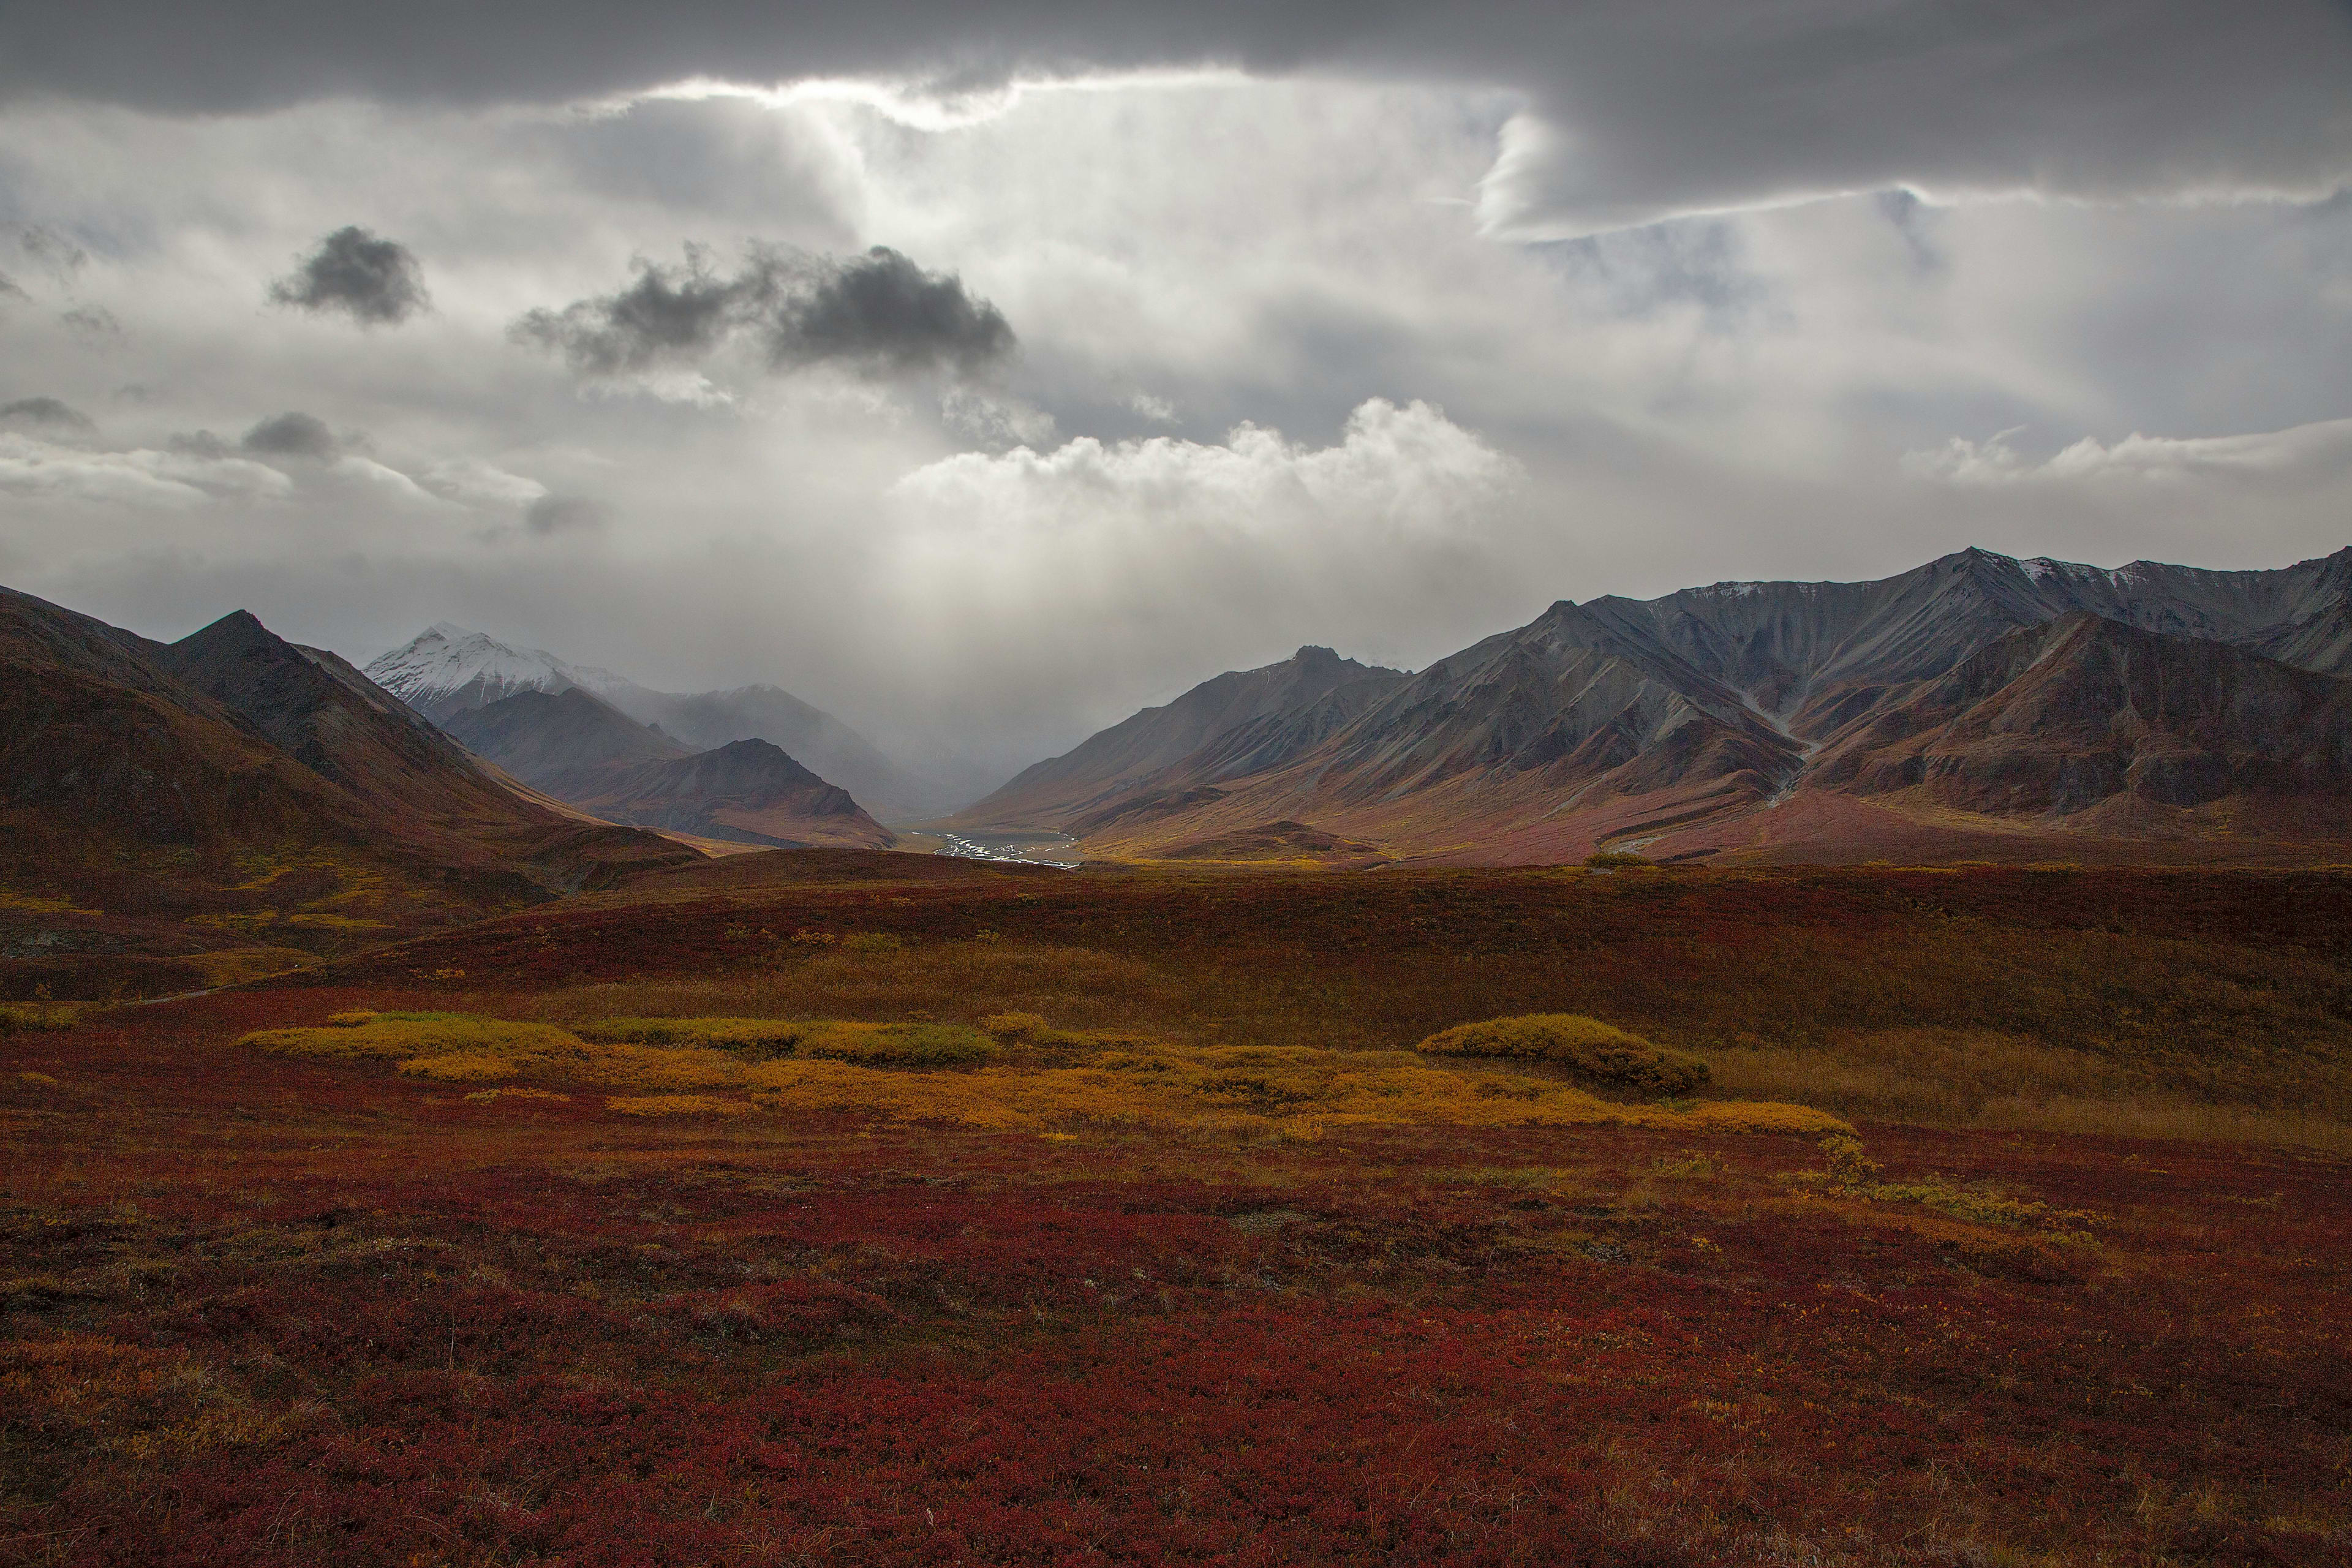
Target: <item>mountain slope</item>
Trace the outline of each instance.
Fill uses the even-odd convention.
[[[1910,791],[1939,803],[1991,814],[2072,814],[2126,797],[2163,806],[2195,807],[2228,797],[2352,793],[2352,681],[2298,669],[2218,641],[2148,632],[2083,611],[2000,637],[1899,705],[1891,706],[1830,747],[1816,767],[1815,785],[1874,794]]]
[[[347,838],[360,832],[357,805],[275,746],[260,731],[222,704],[185,686],[158,662],[163,647],[26,595],[0,588],[0,819],[7,828],[0,874],[14,885],[49,873],[78,881],[77,850],[119,843],[136,858],[144,850],[181,850],[215,858],[241,841],[285,837]]]
[[[688,748],[634,721],[581,687],[571,687],[556,693],[530,689],[445,720],[446,732],[468,749],[535,788],[569,801],[595,791],[598,782],[612,766],[674,760],[690,754]]]
[[[1051,826],[1114,810],[1123,802],[1199,785],[1286,762],[1404,679],[1402,673],[1342,658],[1329,648],[1309,646],[1278,664],[1214,677],[1160,708],[1148,709],[1094,736],[1069,753],[1034,765],[957,816],[959,822],[995,826]],[[1246,731],[1249,737],[1235,748],[1209,749]]]
[[[768,742],[752,738],[684,757],[605,764],[581,782],[592,792],[565,797],[611,820],[690,832],[709,837],[788,847],[888,847],[895,840],[890,833],[858,806],[848,793],[826,782]]]
[[[189,686],[239,713],[289,756],[385,816],[465,830],[528,830],[548,826],[545,814],[499,785],[443,734],[331,652],[302,648],[274,636],[247,612],[238,610],[159,652],[157,661]]]

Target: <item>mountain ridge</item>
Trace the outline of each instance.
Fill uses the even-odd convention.
[[[961,814],[966,825],[1061,828],[1094,853],[1147,858],[1192,841],[1300,826],[1383,846],[1391,858],[1562,858],[1628,842],[1705,857],[1773,853],[1785,823],[1814,823],[1826,855],[1847,822],[1854,840],[1933,846],[1942,819],[1966,814],[1968,843],[2008,835],[2022,856],[2049,836],[2113,831],[2134,840],[2248,833],[2352,842],[2352,779],[2341,763],[2352,714],[2341,696],[2352,661],[2352,547],[2272,571],[2221,572],[2141,561],[2114,569],[1965,549],[1886,578],[1857,583],[1724,582],[1646,599],[1559,600],[1533,619],[1391,680],[1353,711],[1317,713],[1312,698],[1274,702],[1246,721],[1313,739],[1252,758],[1238,723],[1199,741],[1164,718],[1255,672],[1232,672],[1113,726]],[[1090,755],[1141,763],[1087,774],[1091,791],[1040,792],[1034,782]],[[2011,688],[2007,723],[1966,716],[1998,692],[1956,693],[1990,670]],[[2057,657],[2066,678],[2035,668]]]

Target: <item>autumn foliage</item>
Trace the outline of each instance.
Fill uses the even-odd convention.
[[[2352,1358],[2340,1330],[2352,1285],[2352,1166],[2283,1109],[2337,1081],[2352,931],[2327,879],[2165,883],[2179,900],[2108,899],[2110,881],[1985,873],[1727,879],[1431,876],[1390,869],[1323,892],[1286,878],[836,881],[542,910],[279,984],[79,1016],[0,1043],[0,1564],[69,1565],[1303,1564],[2336,1564],[2352,1557]],[[1465,1020],[1580,1012],[1716,1070],[1672,1100],[1576,1079],[1546,1059],[1412,1049]],[[2000,1123],[2064,1114],[2123,1112],[2139,1092],[2266,1119],[2217,1137],[2148,1139]],[[1930,1071],[1950,1085],[1940,1127],[1849,1111]],[[2005,954],[2019,999],[1962,983]],[[1769,1070],[1843,1098],[1747,1092]],[[918,1060],[919,1042],[984,1045],[977,1058]]]

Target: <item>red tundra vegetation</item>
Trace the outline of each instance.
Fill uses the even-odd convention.
[[[878,856],[748,856],[194,998],[73,1010],[43,1001],[0,1022],[0,1563],[2338,1563],[2352,1556],[2350,880],[2330,873],[2051,871],[1013,873]],[[1709,1069],[1670,1100],[1540,1058],[1412,1056],[1428,1036],[1486,1018],[1580,1014]],[[1590,1119],[1527,1120],[1514,1106],[1589,1104]],[[335,1054],[286,1048],[333,1032],[373,1044]],[[1730,1112],[1757,1100],[1811,1106],[1780,1120]]]

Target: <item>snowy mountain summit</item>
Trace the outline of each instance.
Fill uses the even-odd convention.
[[[594,690],[614,679],[605,672],[577,668],[544,650],[514,648],[484,634],[446,623],[436,623],[400,647],[385,653],[369,664],[363,672],[374,682],[436,722],[526,690],[558,692],[577,686]]]

